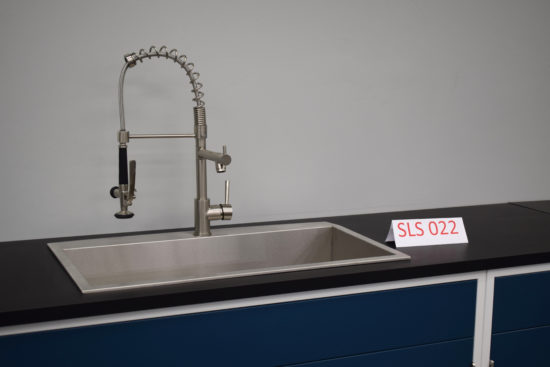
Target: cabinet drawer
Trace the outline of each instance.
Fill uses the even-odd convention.
[[[495,333],[529,328],[547,325],[550,325],[550,272],[545,272],[508,276],[499,277],[495,279],[493,322],[493,332]]]
[[[542,327],[517,331],[495,334],[492,336],[491,353],[491,357],[495,362],[495,366],[502,367],[516,367],[520,366],[539,367],[546,367],[550,365],[550,357],[548,353],[550,345],[550,326]]]
[[[315,362],[291,365],[294,367],[363,367],[367,366],[386,367],[406,366],[409,367],[462,367],[469,366],[472,360],[473,346],[473,339],[469,338],[461,340],[449,342],[431,344],[414,347],[406,348],[347,357]]]
[[[209,365],[261,366],[280,365],[333,358],[457,339],[473,337],[475,312],[476,280],[301,301],[152,319],[11,336],[0,337],[0,365],[12,365],[15,360],[18,366],[53,365],[57,366],[186,365],[190,366]]]

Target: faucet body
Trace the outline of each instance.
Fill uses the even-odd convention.
[[[228,181],[226,181],[225,199],[225,203],[218,206],[211,206],[207,193],[207,182],[206,161],[210,160],[216,163],[217,167],[221,165],[225,166],[231,163],[231,157],[225,153],[217,153],[206,149],[207,129],[205,111],[204,106],[200,107],[194,107],[195,126],[194,124],[196,147],[196,180],[197,196],[195,199],[195,230],[194,234],[197,236],[207,236],[211,235],[210,228],[210,220],[229,220],[232,216],[232,207],[228,202],[229,190]]]
[[[231,158],[227,153],[224,145],[222,153],[211,151],[206,148],[207,131],[205,107],[201,98],[205,95],[200,91],[202,84],[197,81],[199,74],[193,71],[194,64],[188,63],[185,55],[178,56],[177,50],[173,49],[169,51],[164,45],[158,51],[153,45],[148,52],[143,49],[138,52],[125,55],[125,62],[119,80],[119,103],[120,129],[118,133],[119,153],[119,186],[111,188],[111,196],[119,199],[121,210],[115,214],[115,217],[122,219],[133,217],[133,213],[127,210],[135,198],[135,161],[130,161],[130,182],[128,178],[127,145],[131,139],[163,138],[194,138],[196,147],[196,182],[197,196],[194,203],[195,225],[194,235],[199,236],[211,236],[210,225],[210,220],[229,220],[232,216],[232,207],[229,203],[229,182],[226,181],[224,204],[211,206],[207,193],[207,160],[213,161],[216,165],[216,172],[225,172],[226,166],[231,163]],[[135,66],[138,61],[142,62],[145,58],[149,59],[153,57],[163,57],[172,60],[180,65],[186,72],[193,87],[192,91],[195,96],[193,100],[197,104],[194,108],[194,132],[190,134],[131,134],[126,129],[125,124],[123,98],[123,89],[126,70]]]

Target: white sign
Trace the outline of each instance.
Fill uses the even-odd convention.
[[[393,220],[387,237],[385,242],[395,241],[396,247],[403,247],[418,246],[469,243],[463,221],[461,217],[454,218],[439,218],[423,219],[401,220]]]

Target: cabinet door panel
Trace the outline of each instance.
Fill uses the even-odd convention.
[[[367,354],[315,362],[291,365],[294,367],[363,367],[367,366],[386,367],[406,366],[409,367],[463,367],[468,366],[472,363],[473,343],[473,338],[463,340],[433,344]]]
[[[496,333],[523,329],[547,325],[550,325],[550,291],[550,272],[540,272],[527,274],[499,277],[495,279],[493,322],[493,332]]]
[[[124,366],[128,365],[197,366],[203,365],[224,366],[270,366],[333,358],[457,339],[473,337],[475,310],[476,280],[294,302],[284,303],[136,321],[4,337],[0,337],[0,365],[32,366],[41,365],[70,366]]]
[[[491,357],[495,362],[495,366],[502,367],[516,367],[520,366],[539,367],[546,367],[550,366],[550,326],[496,334],[492,335],[491,352]]]

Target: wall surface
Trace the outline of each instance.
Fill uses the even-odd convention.
[[[117,180],[116,133],[118,129],[117,85],[123,54],[156,45],[183,50],[202,75],[209,127],[208,148],[219,150],[226,143],[233,160],[226,174],[217,174],[209,163],[209,196],[214,203],[223,200],[223,179],[232,180],[233,223],[514,201],[550,199],[550,1],[543,0],[249,1],[39,1],[1,0],[0,7],[0,241],[193,226],[195,187],[194,147],[192,141],[130,141],[129,158],[137,160],[138,197],[132,209],[137,215],[131,220],[114,219],[118,203],[107,194]],[[186,75],[171,62],[152,60],[128,71],[125,89],[127,127],[132,133],[192,132],[192,97]]]

